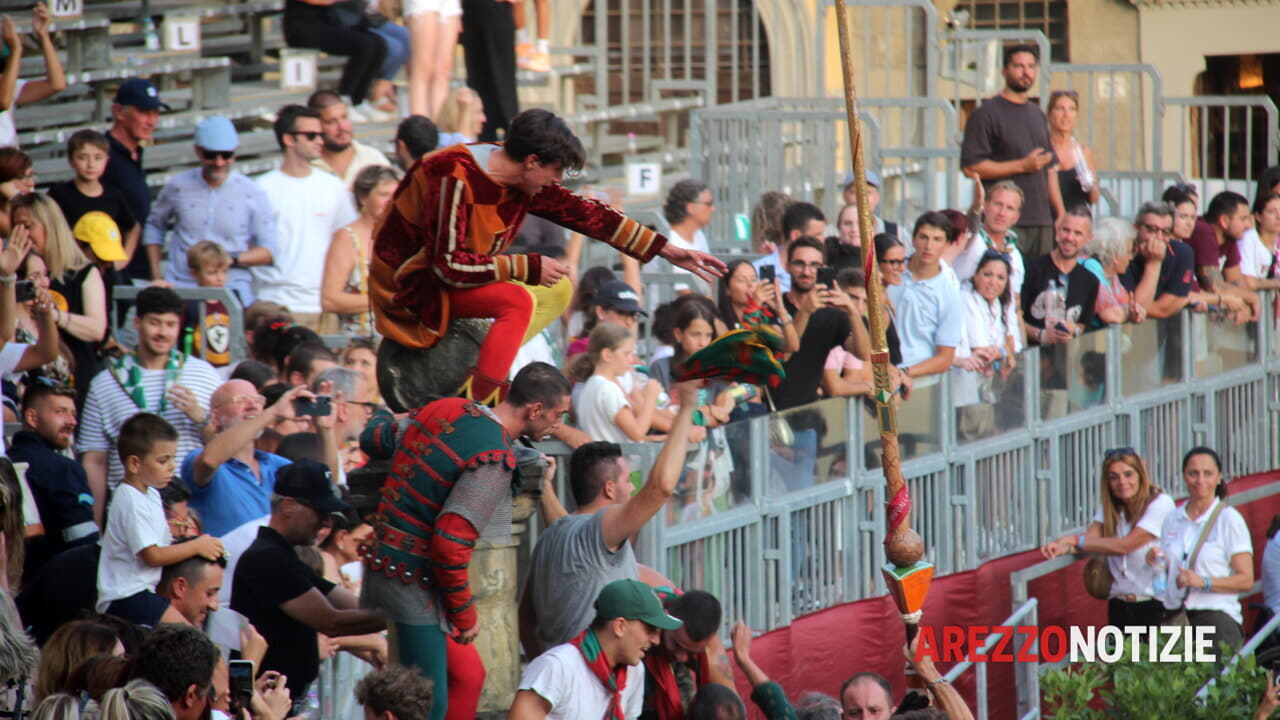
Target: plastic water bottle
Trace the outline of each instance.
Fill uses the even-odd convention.
[[[1075,162],[1075,169],[1078,181],[1085,192],[1091,191],[1094,184],[1094,176],[1089,166],[1081,145],[1077,142],[1073,142],[1073,151]]]
[[[148,15],[144,20],[143,26],[144,30],[145,46],[148,51],[158,51],[160,48],[160,41],[155,24],[152,18]]]
[[[1169,567],[1168,560],[1162,552],[1157,551],[1157,556],[1153,565],[1153,569],[1154,575],[1152,585],[1154,595],[1158,598],[1163,598],[1167,592],[1168,582],[1167,576]]]

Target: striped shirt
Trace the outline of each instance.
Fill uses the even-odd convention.
[[[79,437],[77,448],[80,453],[99,451],[108,453],[108,487],[113,490],[123,478],[124,472],[116,450],[116,440],[124,423],[140,411],[107,368],[99,373],[92,380],[79,426]],[[179,374],[177,383],[191,390],[198,400],[202,409],[207,412],[211,395],[223,381],[213,366],[201,359],[188,356]],[[175,427],[179,434],[177,457],[184,458],[190,451],[204,447],[199,426],[171,403],[166,403],[165,411],[157,413]],[[158,412],[166,371],[162,369],[142,369],[142,381],[148,412]]]

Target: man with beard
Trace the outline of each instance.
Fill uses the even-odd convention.
[[[1231,191],[1224,191],[1214,196],[1210,201],[1202,218],[1198,218],[1188,242],[1195,254],[1195,275],[1203,292],[1238,297],[1249,306],[1252,319],[1259,317],[1261,298],[1249,288],[1241,269],[1240,240],[1252,225],[1253,217],[1246,197]],[[1220,301],[1214,304],[1221,306],[1225,303]]]
[[[380,614],[358,609],[355,595],[323,579],[297,556],[294,547],[315,545],[320,530],[328,525],[330,515],[350,508],[333,493],[332,473],[325,465],[304,459],[281,468],[271,501],[271,515],[267,525],[259,528],[256,539],[239,559],[234,573],[230,607],[245,617],[265,638],[269,646],[257,672],[272,670],[286,676],[295,706],[290,716],[301,714],[309,688],[319,673],[317,632],[333,637],[367,634],[383,630],[386,623]]]
[[[209,400],[221,381],[216,369],[203,360],[185,355],[176,347],[186,306],[174,290],[150,286],[137,295],[134,325],[138,340],[136,351],[107,361],[107,368],[97,374],[91,381],[81,420],[78,447],[94,498],[94,515],[101,527],[109,485],[113,489],[124,477],[124,467],[116,449],[116,441],[125,422],[139,412],[154,412],[178,430],[178,456],[182,457],[203,445]]]
[[[1066,343],[1089,327],[1094,317],[1099,285],[1098,278],[1079,263],[1081,250],[1092,240],[1092,221],[1087,207],[1077,207],[1071,209],[1063,218],[1053,251],[1028,263],[1021,296],[1023,314],[1028,333],[1028,341],[1033,344],[1046,345]]]
[[[508,396],[493,409],[463,398],[443,398],[411,412],[407,421],[398,420],[386,409],[377,410],[361,438],[361,447],[373,460],[390,460],[391,469],[384,484],[376,518],[375,538],[362,549],[365,559],[362,606],[386,610],[392,631],[392,662],[419,668],[435,682],[436,694],[429,720],[475,716],[484,676],[484,667],[473,643],[479,632],[477,611],[472,594],[469,567],[474,548],[481,539],[510,539],[515,453],[512,444],[520,437],[541,441],[560,424],[570,405],[570,385],[560,371],[548,363],[532,362],[515,375]]]
[[[254,290],[258,300],[267,300],[289,308],[298,324],[316,330],[321,316],[320,290],[327,248],[335,232],[358,218],[351,196],[343,182],[328,172],[317,172],[311,163],[321,157],[323,130],[319,112],[297,105],[287,105],[278,112],[273,131],[284,154],[280,167],[259,177],[257,181],[266,194],[276,213],[277,249],[272,264],[254,268]]]
[[[312,396],[302,385],[289,390],[273,405],[265,408],[265,400],[250,382],[232,379],[213,392],[210,403],[210,422],[216,434],[203,449],[193,451],[187,455],[181,467],[181,476],[191,490],[190,507],[198,511],[203,519],[205,532],[218,538],[245,523],[268,514],[270,497],[274,489],[277,470],[291,462],[281,456],[255,449],[254,440],[268,427],[281,420],[294,418],[294,398]],[[320,433],[321,443],[333,443],[332,425]]]
[[[1003,91],[977,108],[967,121],[961,152],[961,165],[966,172],[976,173],[987,187],[1003,179],[1011,179],[1022,189],[1024,197],[1019,224],[1015,229],[1026,262],[1050,251],[1053,246],[1055,217],[1062,218],[1064,209],[1055,169],[1057,162],[1048,133],[1046,116],[1037,104],[1029,101],[1029,92],[1036,83],[1038,74],[1038,49],[1031,45],[1014,45],[1005,50],[1003,73],[1006,85]]]
[[[99,529],[94,521],[94,500],[84,468],[62,453],[71,445],[77,424],[75,402],[77,393],[71,388],[32,382],[22,396],[21,411],[22,430],[13,436],[8,452],[11,461],[28,463],[26,479],[36,502],[45,531],[43,537],[28,544],[27,568],[37,568],[52,555],[74,546],[96,541]]]
[[[175,175],[161,190],[146,221],[142,241],[149,259],[152,280],[165,280],[177,287],[197,287],[197,282],[188,263],[188,250],[202,240],[213,241],[230,252],[232,262],[225,285],[237,294],[243,307],[253,304],[251,267],[271,265],[276,249],[276,227],[273,209],[263,189],[246,176],[232,169],[238,145],[238,134],[232,122],[225,117],[213,116],[202,121],[196,128],[194,149],[201,166]],[[162,250],[167,243],[168,263],[161,269]]]
[[[323,148],[320,157],[311,162],[314,167],[336,175],[346,188],[351,188],[358,173],[369,165],[392,166],[390,161],[381,151],[356,141],[346,102],[333,90],[319,90],[308,98],[307,107],[319,114],[322,125]]]

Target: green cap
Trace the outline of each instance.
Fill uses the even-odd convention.
[[[629,620],[639,620],[663,630],[676,630],[682,626],[682,621],[666,613],[661,602],[651,587],[637,580],[628,579],[611,582],[602,589],[595,603],[597,617],[606,619],[623,618]]]

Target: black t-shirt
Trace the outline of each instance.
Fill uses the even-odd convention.
[[[1021,293],[1021,300],[1024,318],[1029,325],[1041,329],[1045,326],[1043,310],[1036,309],[1036,304],[1048,302],[1048,295],[1065,285],[1066,291],[1066,307],[1069,314],[1078,307],[1078,314],[1074,321],[1088,326],[1092,323],[1099,289],[1099,281],[1093,273],[1077,263],[1070,273],[1064,275],[1055,264],[1050,254],[1045,254],[1029,262],[1026,266],[1026,273]]]
[[[245,616],[270,644],[258,672],[272,669],[288,676],[290,690],[297,696],[317,677],[319,666],[316,631],[288,616],[280,607],[283,603],[296,598],[314,588],[326,595],[336,586],[319,576],[296,556],[295,551],[278,532],[268,526],[259,529],[258,537],[243,554],[237,564],[232,587],[231,608]]]
[[[26,578],[21,593],[16,597],[15,602],[24,625],[31,627],[33,638],[42,646],[56,630],[66,623],[92,613],[97,599],[96,580],[101,548],[97,542],[89,542],[68,549],[52,557],[40,567],[32,569],[32,575]]]
[[[1192,289],[1194,278],[1194,251],[1189,244],[1174,240],[1169,243],[1166,254],[1161,263],[1154,299],[1166,294],[1171,294],[1177,297],[1186,297]],[[1131,261],[1125,273],[1119,276],[1120,283],[1130,292],[1134,291],[1144,275],[1146,264],[1144,258],[1138,257]]]
[[[772,393],[777,409],[782,410],[816,401],[827,357],[833,347],[843,345],[852,331],[852,327],[848,315],[842,310],[835,308],[820,308],[811,315],[800,340],[800,347],[784,365],[786,377]],[[794,316],[795,309],[788,297],[783,296],[788,312]]]
[[[80,192],[72,180],[50,186],[47,192],[48,196],[56,202],[63,212],[69,227],[73,228],[78,220],[85,214],[92,211],[101,211],[111,216],[123,236],[133,229],[137,222],[123,194],[113,186],[103,184],[103,194],[97,197],[89,197]]]
[[[966,123],[961,151],[961,167],[968,167],[986,159],[1001,162],[1020,159],[1039,147],[1053,155],[1053,148],[1049,137],[1046,116],[1035,102],[1013,103],[1000,95],[986,101],[973,112]],[[1033,173],[1019,173],[1008,177],[1023,191],[1024,199],[1019,222],[1019,226],[1049,226],[1054,223],[1048,195],[1048,172],[1056,171],[1057,160],[1055,156],[1046,168]],[[996,181],[984,181],[988,190]]]
[[[136,161],[123,145],[108,133],[107,135],[110,148],[108,165],[100,180],[103,185],[114,188],[121,193],[135,222],[144,223],[150,212],[152,197],[143,166],[143,148],[138,148]],[[135,253],[125,271],[128,278],[150,280],[151,275],[146,253],[140,251]]]

